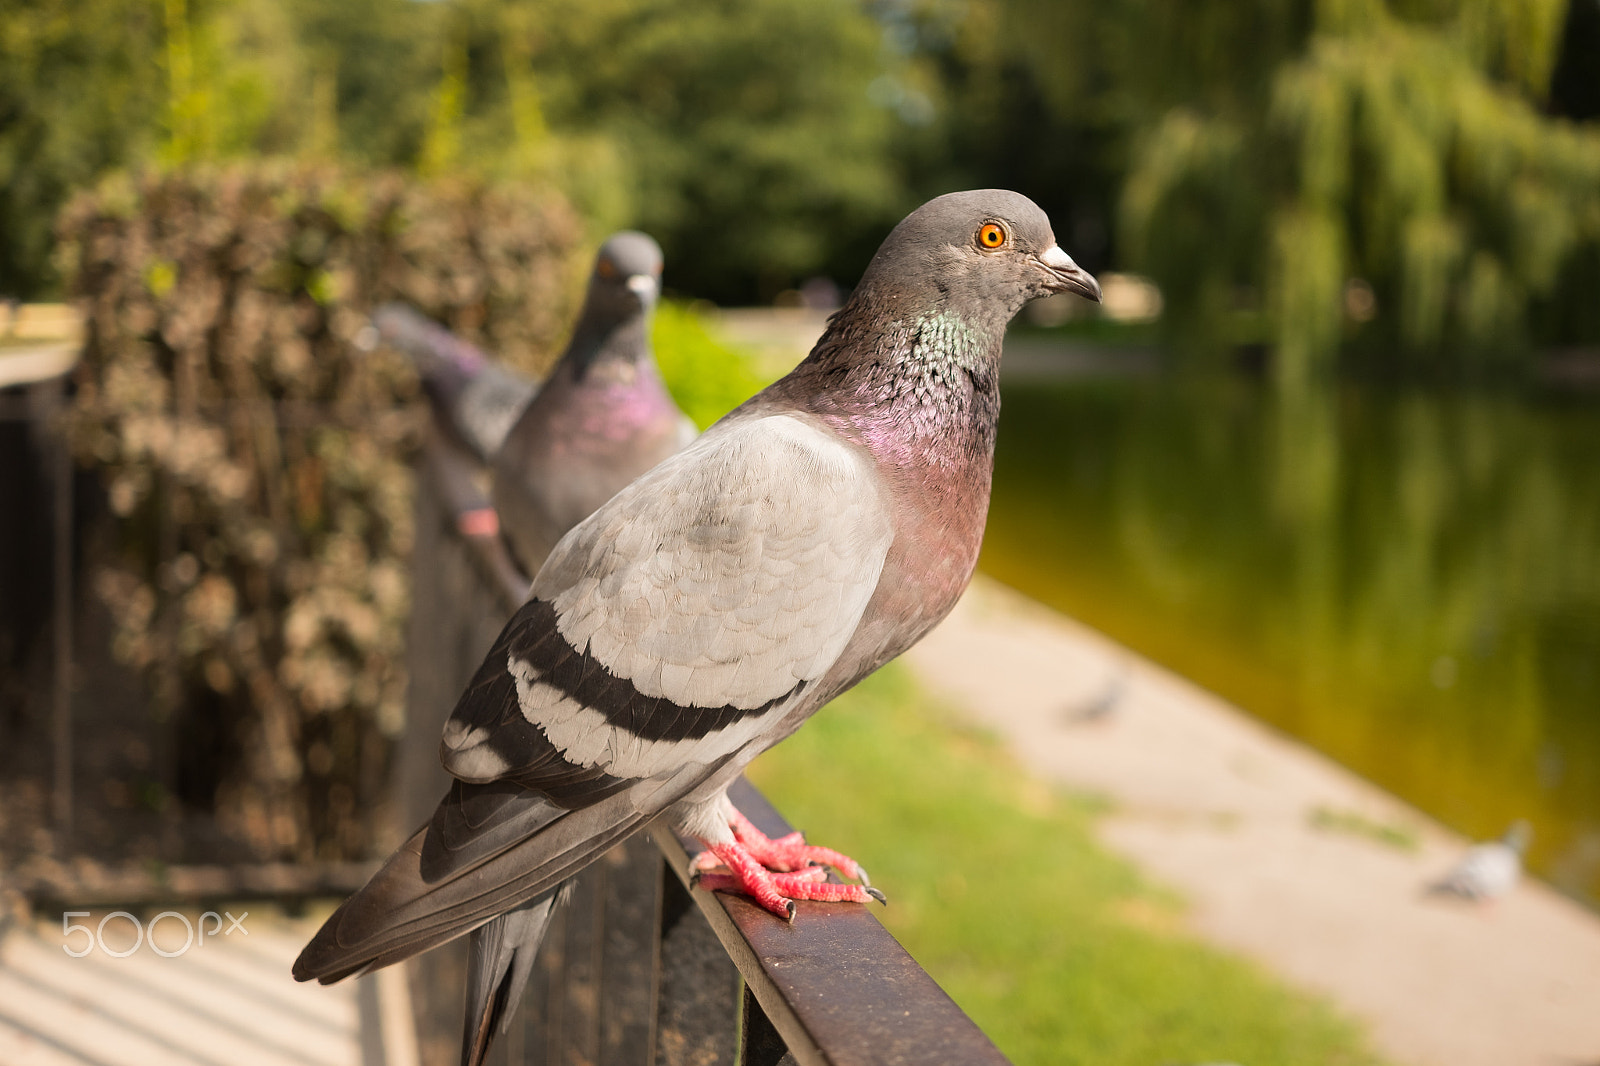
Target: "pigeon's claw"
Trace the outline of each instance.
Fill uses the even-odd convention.
[[[871,887],[863,868],[850,857],[828,848],[807,845],[802,834],[795,831],[775,839],[768,837],[742,814],[735,810],[729,824],[735,840],[711,845],[691,862],[692,884],[711,890],[733,891],[749,895],[769,911],[792,922],[794,899],[830,902],[886,902],[882,893]],[[862,882],[858,884],[836,884],[827,881],[827,867]]]
[[[731,824],[736,839],[747,848],[753,857],[769,870],[779,872],[799,871],[813,865],[828,866],[838,870],[843,876],[860,881],[864,885],[870,885],[870,880],[863,867],[852,858],[829,848],[806,845],[802,833],[793,832],[777,839],[769,838],[736,809]]]
[[[860,885],[829,883],[822,867],[809,867],[793,872],[772,872],[756,859],[744,844],[736,842],[727,844],[711,844],[711,850],[729,873],[702,873],[697,881],[699,887],[715,890],[735,891],[750,896],[765,909],[788,922],[794,921],[795,900],[866,903],[875,898],[882,900],[882,894]]]

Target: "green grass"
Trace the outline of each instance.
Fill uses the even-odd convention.
[[[1339,809],[1320,805],[1311,809],[1307,816],[1308,824],[1322,831],[1347,834],[1367,839],[1406,852],[1420,851],[1421,841],[1414,828],[1401,824],[1375,821],[1356,811]]]
[[[767,384],[768,380],[755,369],[755,361],[750,353],[722,343],[712,336],[702,315],[693,306],[666,300],[658,307],[652,333],[652,341],[657,363],[668,388],[681,409],[703,429]]]
[[[1029,778],[994,740],[959,725],[893,664],[820,712],[800,733],[760,759],[749,775],[795,824],[821,843],[861,858],[891,902],[880,914],[888,928],[1016,1063],[1157,1066],[1174,1063],[1235,1062],[1250,1066],[1378,1063],[1356,1026],[1313,997],[1293,991],[1252,964],[1200,943],[1182,931],[1182,904],[1092,841],[1096,803],[1060,793]]]

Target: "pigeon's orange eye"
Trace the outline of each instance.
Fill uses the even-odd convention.
[[[987,250],[999,249],[1006,241],[1006,232],[1001,225],[992,222],[984,224],[977,232],[976,237],[978,245]]]
[[[601,257],[597,263],[596,272],[600,277],[608,279],[614,278],[619,273],[616,266],[609,258]]]

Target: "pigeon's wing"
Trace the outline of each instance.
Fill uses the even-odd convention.
[[[799,418],[773,414],[710,435],[637,480],[560,542],[534,581],[530,599],[515,616],[446,724],[442,758],[449,772],[467,782],[516,781],[565,806],[580,806],[628,782],[671,776],[688,765],[711,765],[738,750],[781,717],[793,698],[827,673],[851,637],[875,588],[894,530],[875,474],[863,453]]]
[[[499,915],[470,934],[466,995],[467,1004],[461,1061],[466,1066],[481,1066],[495,1031],[506,1032],[531,974],[533,963],[556,901],[556,894],[549,894]]]
[[[440,422],[484,462],[499,448],[512,424],[538,391],[537,383],[501,365],[481,350],[402,303],[388,303],[373,313],[372,323],[383,339],[408,356],[416,366]]]
[[[1473,900],[1492,898],[1505,894],[1514,886],[1520,874],[1520,857],[1514,849],[1500,842],[1475,845],[1469,849],[1457,866],[1431,887],[1433,891],[1448,892]]]
[[[507,625],[446,724],[441,758],[459,781],[430,822],[330,919],[298,961],[295,975],[331,980],[365,966],[385,964],[449,939],[555,886],[778,727],[780,718],[832,667],[856,629],[879,578],[894,530],[876,475],[862,452],[798,417],[772,415],[722,426],[634,482],[563,539],[535,580],[531,598]]]
[[[458,433],[472,448],[480,460],[486,461],[498,451],[517,419],[539,391],[539,384],[496,363],[490,363],[460,391],[450,413]]]

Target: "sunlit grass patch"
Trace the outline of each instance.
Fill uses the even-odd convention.
[[[1292,991],[1253,965],[1198,942],[1183,931],[1181,902],[1092,841],[1091,828],[1100,806],[1059,792],[1025,775],[996,741],[959,724],[893,665],[825,709],[798,734],[758,761],[750,774],[798,828],[864,862],[891,902],[880,914],[891,931],[1008,1055],[1020,1064],[1139,1064],[1238,1062],[1251,1066],[1377,1063],[1356,1027],[1315,998]]]
[[[768,380],[755,369],[755,361],[750,353],[720,341],[712,335],[703,316],[693,306],[667,300],[659,306],[655,317],[652,339],[656,359],[664,380],[678,405],[702,430],[767,384]]]
[[[1307,821],[1312,827],[1323,831],[1341,833],[1362,837],[1407,852],[1417,852],[1422,844],[1415,829],[1402,824],[1376,821],[1354,810],[1341,809],[1318,805],[1307,811]]]

